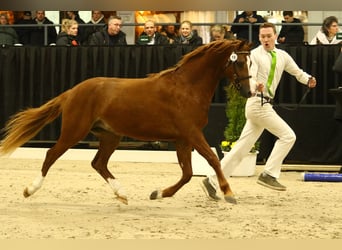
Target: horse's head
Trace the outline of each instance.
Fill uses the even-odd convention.
[[[249,81],[251,77],[248,70],[250,61],[249,57],[251,44],[249,42],[243,41],[237,41],[237,45],[233,49],[228,58],[225,67],[225,71],[226,75],[234,86],[239,91],[241,95],[247,98],[251,97],[251,93]]]

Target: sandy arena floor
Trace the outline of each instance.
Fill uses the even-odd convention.
[[[125,205],[116,200],[110,188],[105,182],[90,166],[90,161],[68,160],[58,160],[50,170],[41,189],[31,197],[25,199],[22,194],[23,190],[40,172],[42,159],[30,159],[0,158],[0,225],[0,239],[342,239],[342,184],[325,182],[302,182],[300,173],[292,171],[282,172],[280,182],[289,188],[286,192],[273,191],[256,184],[257,175],[262,170],[262,166],[257,167],[256,175],[251,177],[233,177],[228,180],[238,200],[237,205],[211,201],[205,196],[199,184],[203,177],[197,175],[173,197],[160,200],[149,200],[150,193],[156,189],[174,184],[180,176],[179,165],[170,163],[144,163],[110,162],[109,168],[126,188],[129,195],[129,204]]]

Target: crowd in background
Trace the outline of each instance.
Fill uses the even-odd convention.
[[[0,14],[0,45],[24,45],[39,46],[48,45],[69,46],[92,45],[102,46],[105,45],[127,45],[126,35],[121,29],[124,24],[120,16],[113,15],[105,19],[103,11],[91,11],[91,20],[86,22],[80,18],[78,11],[66,11],[67,16],[61,20],[60,29],[57,33],[56,25],[45,15],[45,11],[35,11],[35,14],[30,11],[24,11],[22,17],[14,21],[14,24],[19,26],[6,27],[9,22],[9,17],[4,13]],[[200,45],[204,43],[202,38],[194,27],[190,20],[184,20],[178,25],[163,25],[161,26],[152,19],[147,19],[143,25],[143,30],[134,41],[138,45],[181,44]],[[304,30],[300,19],[294,17],[293,11],[283,11],[283,19],[281,29],[278,36],[277,43],[281,44],[302,45],[306,43],[313,44],[338,44],[342,42],[342,38],[337,35],[341,32],[338,25],[338,21],[337,17],[333,16],[326,17],[323,21],[321,26],[314,37],[310,42],[304,41]],[[259,24],[263,23],[267,21],[255,11],[243,11],[235,17],[232,26],[217,24],[210,26],[210,41],[221,39],[242,39],[249,40],[256,46],[260,45],[258,36]],[[252,29],[249,31],[250,26],[244,24],[252,24]],[[30,26],[25,27],[28,23]]]

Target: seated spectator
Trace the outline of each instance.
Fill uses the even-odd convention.
[[[0,14],[0,45],[13,45],[17,43],[18,43],[18,37],[16,31],[11,27],[7,27],[8,23],[8,19],[7,15],[3,13],[4,14]]]
[[[78,24],[81,24],[78,28],[78,34],[77,36],[78,40],[81,44],[86,43],[87,37],[88,39],[86,32],[86,26],[82,26],[82,24],[86,24],[85,23],[84,20],[80,18],[78,11],[67,11],[67,15],[69,19],[75,20]]]
[[[15,27],[15,29],[18,35],[19,43],[23,44],[24,45],[30,44],[30,39],[32,27]],[[35,24],[34,20],[33,20],[31,15],[31,11],[24,11],[24,13],[22,17],[15,22],[15,24],[23,25],[30,24]]]
[[[215,25],[211,27],[210,32],[210,41],[214,41],[223,40],[225,39],[232,40],[236,39],[234,35],[229,31],[227,31],[226,27],[222,25]]]
[[[89,45],[105,46],[112,45],[127,45],[126,36],[126,35],[122,30],[121,32],[122,21],[121,17],[117,16],[110,16],[108,20],[108,25],[104,27],[101,31],[98,31],[92,34],[89,40]]]
[[[56,41],[57,34],[56,29],[54,26],[48,26],[47,29],[47,41],[45,41],[45,31],[44,24],[53,24],[53,22],[48,19],[45,15],[45,11],[39,10],[37,11],[36,12],[36,16],[34,19],[34,24],[38,24],[36,26],[31,29],[30,42],[31,45],[43,46],[44,45],[54,44]]]
[[[166,36],[170,44],[173,44],[178,35],[177,36],[177,31],[175,25],[166,25],[162,26],[162,28],[160,32],[162,35]]]
[[[335,16],[330,16],[326,18],[325,18],[320,29],[314,37],[310,43],[310,44],[314,45],[319,44],[328,45],[337,44],[341,44],[342,40],[337,38],[336,36],[339,31],[338,20]]]
[[[62,22],[61,28],[61,32],[57,35],[56,44],[56,45],[61,46],[78,46],[81,44],[80,43],[77,39],[78,28],[78,24],[77,21],[70,19],[63,19]]]
[[[144,30],[138,38],[136,42],[136,44],[141,45],[165,45],[169,44],[167,37],[156,31],[156,29],[155,22],[152,20],[147,20],[144,25]]]
[[[94,10],[93,9],[91,20],[86,24],[93,24],[93,26],[86,26],[85,29],[85,36],[86,38],[84,43],[82,44],[89,44],[89,40],[92,34],[98,31],[100,31],[105,27],[106,23],[102,11]]]
[[[254,25],[257,23],[263,23],[266,21],[265,20],[262,16],[257,14],[257,11],[245,11],[238,15],[237,15],[233,21],[233,23],[245,23],[254,24],[252,27],[252,32],[251,43],[252,41],[254,47],[260,45],[259,36],[259,25]],[[236,38],[242,40],[248,40],[250,39],[249,34],[249,25],[232,25],[231,30],[232,33],[235,34]]]
[[[175,43],[178,44],[200,45],[204,44],[203,43],[203,38],[198,35],[196,30],[193,30],[192,24],[190,21],[186,20],[181,23],[179,31],[179,36],[176,38]]]
[[[282,27],[278,36],[278,43],[282,44],[297,45],[303,45],[304,43],[304,30],[302,25],[282,25]],[[297,23],[301,23],[300,19],[296,18],[294,18],[293,13],[293,11],[283,11],[284,22],[283,20],[282,23],[293,23],[293,24]]]

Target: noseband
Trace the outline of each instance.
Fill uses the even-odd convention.
[[[229,67],[231,65],[233,65],[234,69],[233,80],[233,84],[235,88],[239,91],[241,88],[241,81],[247,79],[251,78],[251,76],[240,77],[237,70],[237,64],[238,54],[245,54],[249,55],[251,53],[248,51],[240,51],[236,52],[232,52],[232,53],[228,59],[228,60],[225,66],[225,69]]]

